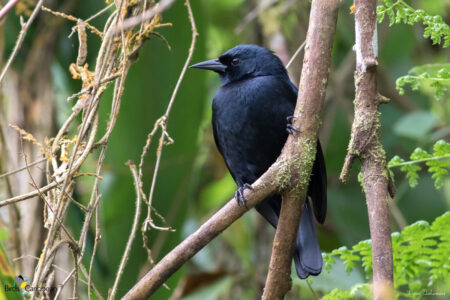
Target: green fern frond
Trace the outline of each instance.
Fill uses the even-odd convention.
[[[434,44],[439,44],[444,41],[443,48],[450,46],[450,26],[444,22],[442,17],[438,15],[433,16],[420,9],[417,10],[409,5],[403,0],[399,0],[395,2],[391,0],[384,0],[384,5],[377,6],[377,19],[380,24],[383,21],[386,15],[388,16],[390,25],[401,23],[412,25],[416,23],[420,22],[425,26],[424,35],[425,38],[430,38]]]
[[[417,186],[419,177],[418,173],[422,168],[417,164],[424,162],[432,176],[436,188],[439,189],[443,186],[445,178],[448,174],[448,170],[450,169],[450,143],[448,143],[443,140],[438,140],[433,147],[433,153],[431,154],[420,148],[416,148],[410,157],[411,161],[406,161],[398,156],[394,156],[388,164],[388,168],[401,167],[400,170],[405,173],[411,187]]]
[[[396,232],[392,234],[392,239],[394,266],[394,283],[397,295],[414,299],[421,298],[423,291],[431,291],[442,281],[450,277],[450,266],[448,258],[450,251],[450,212],[436,218],[432,225],[425,221],[419,221],[404,228],[402,232]],[[352,271],[357,265],[362,265],[368,279],[372,272],[372,244],[370,240],[360,241],[350,249],[346,247],[342,247],[331,252],[323,254],[325,269],[329,271],[336,262],[336,257],[344,261],[348,271]],[[335,289],[321,299],[345,299],[354,298],[358,296],[367,296],[361,290],[362,285],[368,289],[369,284],[359,284],[350,290],[343,290]]]
[[[417,90],[421,87],[425,87],[429,86],[433,88],[434,93],[434,97],[438,100],[442,99],[445,93],[450,85],[450,64],[435,64],[419,66],[415,67],[409,71],[407,75],[399,77],[396,81],[396,88],[402,96],[405,93],[404,86],[408,84],[410,85],[413,91]]]

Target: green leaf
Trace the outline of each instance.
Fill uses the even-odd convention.
[[[417,172],[422,169],[418,166],[413,164],[409,165],[406,165],[401,167],[401,171],[406,172],[406,176],[409,182],[410,187],[414,188],[415,187],[417,186],[419,176]]]
[[[395,12],[391,9],[387,9],[386,12],[387,13],[389,18],[389,22],[390,26],[394,24],[395,22]]]
[[[420,88],[427,89],[425,88],[431,87],[434,92],[434,97],[438,100],[442,99],[445,93],[450,85],[450,64],[431,64],[419,66],[415,67],[408,72],[408,75],[403,76],[398,78],[396,82],[396,87],[400,94],[404,94],[404,86],[409,84],[412,90],[417,90]]]
[[[388,168],[401,167],[401,171],[405,172],[411,187],[415,187],[418,183],[419,174],[418,173],[421,169],[417,164],[424,161],[427,167],[428,165],[428,172],[431,173],[434,180],[435,187],[439,189],[443,187],[445,179],[448,174],[448,169],[450,169],[450,143],[448,143],[443,140],[438,140],[433,147],[433,153],[431,154],[420,148],[416,148],[410,157],[411,161],[406,161],[398,156],[394,156],[388,164]]]
[[[450,26],[444,22],[442,17],[438,15],[431,15],[420,9],[416,10],[407,4],[403,0],[399,0],[394,3],[391,1],[384,1],[385,6],[377,6],[377,21],[380,22],[383,20],[386,13],[388,14],[390,25],[402,23],[412,25],[418,22],[422,22],[425,27],[424,34],[424,38],[430,38],[434,44],[440,44],[444,40],[443,48],[450,46]]]
[[[445,281],[450,275],[450,265],[448,262],[448,253],[450,253],[450,212],[446,212],[445,214],[437,218],[431,225],[425,221],[418,221],[404,228],[402,232],[396,232],[392,234],[392,241],[394,261],[394,284],[397,296],[408,298],[416,298],[422,295],[424,290],[428,291],[436,288],[439,283],[445,283]],[[333,264],[332,256],[339,256],[341,259],[350,258],[350,264],[354,265],[356,261],[361,261],[365,269],[372,269],[372,262],[371,243],[369,239],[358,243],[350,249],[344,247],[334,250],[328,254],[324,254],[328,263]],[[359,283],[354,285],[351,289],[335,289],[326,295],[321,299],[352,299],[356,297],[365,297],[370,298],[370,285],[366,283]],[[355,259],[354,256],[359,256],[359,259]]]
[[[411,157],[410,155],[411,160],[419,160],[429,158],[432,156],[429,153],[424,150],[420,148],[416,148],[412,154],[411,153]]]
[[[378,6],[377,9],[377,22],[380,23],[382,22],[385,16],[386,11],[385,7],[381,6]]]
[[[399,165],[404,162],[406,161],[400,157],[396,155],[396,156],[393,157],[388,163],[388,168],[395,167]]]

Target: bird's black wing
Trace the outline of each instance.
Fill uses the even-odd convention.
[[[215,122],[215,115],[214,117],[215,112],[213,108],[212,124],[213,134],[213,135],[216,146],[219,152],[222,156],[227,167],[235,182],[237,181],[237,179],[234,173],[230,168],[230,166],[225,157],[224,153],[222,149],[221,140],[219,137],[217,126],[217,122]],[[214,103],[214,98],[213,101]]]
[[[308,187],[308,195],[312,201],[313,209],[316,219],[319,223],[323,224],[325,220],[327,209],[327,179],[325,163],[320,141],[318,139],[317,143],[316,158],[312,169],[309,186]]]
[[[213,111],[213,115],[212,119],[213,121],[212,123],[213,135],[216,146],[219,152],[222,156],[224,155],[222,149],[222,147],[220,141],[218,137],[217,126],[216,127],[216,122],[214,122],[214,109]]]

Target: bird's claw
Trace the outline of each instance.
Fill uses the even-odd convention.
[[[253,190],[252,186],[250,184],[246,183],[242,186],[241,186],[236,190],[235,194],[235,198],[239,206],[242,205],[246,208],[247,208],[246,201],[247,201],[244,196],[244,190],[247,189]]]
[[[286,130],[288,133],[289,134],[294,134],[294,132],[299,132],[299,129],[291,124],[287,124]]]
[[[294,134],[294,132],[299,132],[299,129],[291,124],[292,120],[296,117],[292,116],[288,116],[287,118],[286,116],[287,123],[288,123],[286,127],[286,132],[287,130],[288,134]]]

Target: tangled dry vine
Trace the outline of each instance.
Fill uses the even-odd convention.
[[[73,280],[73,298],[78,298],[78,281],[88,284],[88,294],[91,298],[91,290],[101,299],[103,298],[98,291],[91,277],[93,263],[100,236],[100,230],[98,222],[98,206],[101,199],[98,188],[109,139],[117,121],[125,81],[131,66],[136,60],[143,44],[152,36],[159,36],[155,29],[172,24],[162,22],[161,13],[173,4],[173,0],[162,1],[155,5],[153,1],[116,1],[86,20],[81,19],[43,7],[43,1],[38,2],[27,22],[23,23],[16,45],[0,75],[0,82],[7,73],[9,67],[16,56],[27,32],[36,15],[42,11],[51,13],[56,18],[63,18],[77,23],[73,30],[78,32],[79,47],[77,60],[69,68],[73,78],[81,80],[81,90],[66,100],[76,101],[71,114],[63,124],[54,138],[46,139],[43,143],[38,141],[29,133],[15,126],[23,140],[31,142],[40,149],[44,159],[30,163],[26,160],[26,167],[1,175],[6,177],[44,161],[46,162],[47,184],[39,188],[33,179],[34,191],[0,201],[0,207],[38,197],[45,203],[45,226],[48,230],[41,256],[39,258],[32,282],[37,286],[50,286],[54,277],[54,261],[56,254],[65,246],[72,252],[74,264],[72,269],[58,286],[55,297],[57,300],[69,280]],[[113,85],[113,97],[106,132],[98,139],[98,108],[104,92],[109,85]],[[79,239],[75,239],[64,224],[69,203],[74,203],[85,212],[84,219]],[[88,206],[82,205],[71,197],[76,181],[80,176],[94,176],[94,182]],[[90,70],[85,62],[87,54],[87,29],[101,38],[101,44],[94,69]],[[87,232],[93,221],[96,229],[95,241],[88,271],[81,262],[86,252]],[[99,147],[100,152],[95,173],[81,173],[80,169],[88,157]],[[107,12],[111,13],[102,31],[89,24],[92,19]],[[107,298],[113,299],[129,252],[127,247],[112,290]],[[67,137],[67,130],[76,126],[76,117],[81,114],[81,121],[77,134]],[[78,278],[79,270],[85,279]],[[189,17],[193,17],[187,0],[189,10]],[[138,178],[137,173],[133,172],[134,178]],[[193,56],[191,48],[189,57]],[[172,98],[169,107],[174,103]],[[32,299],[38,295],[33,294]]]

